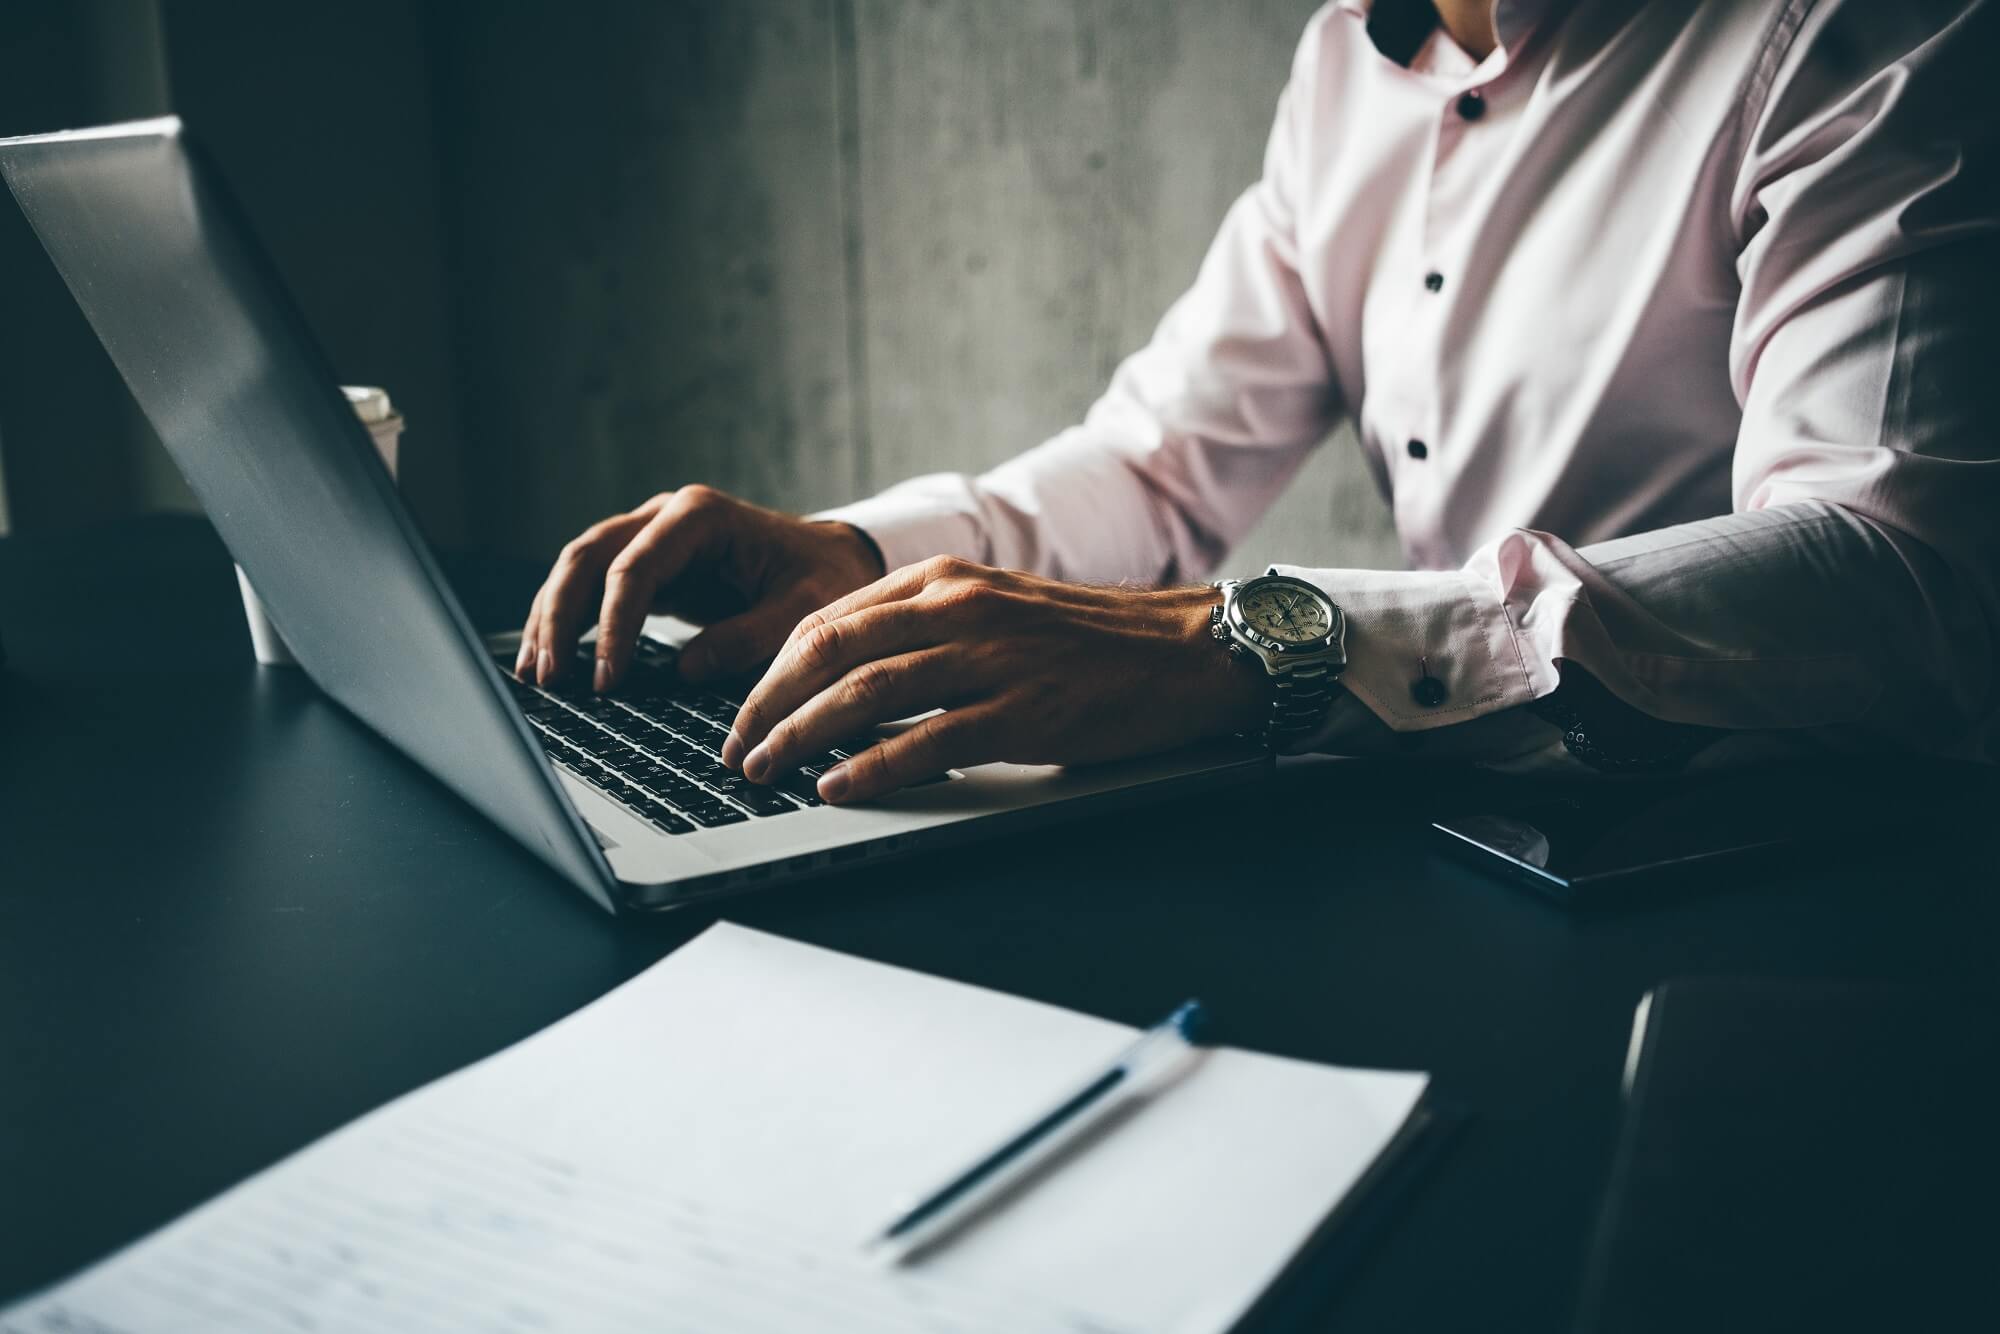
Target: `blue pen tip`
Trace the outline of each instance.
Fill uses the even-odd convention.
[[[1189,1042],[1197,1042],[1207,1025],[1208,1015],[1202,1003],[1196,999],[1190,999],[1181,1005],[1170,1018],[1169,1023]]]

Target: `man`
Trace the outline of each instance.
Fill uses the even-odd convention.
[[[738,717],[725,757],[761,782],[873,722],[945,710],[825,775],[825,799],[858,802],[953,765],[1107,759],[1264,727],[1272,683],[1209,635],[1218,592],[1200,585],[1342,415],[1352,414],[1413,568],[1409,571],[1291,570],[1345,610],[1348,663],[1339,688],[1292,749],[1362,752],[1410,746],[1493,763],[1646,767],[1769,745],[1995,755],[1995,631],[2000,622],[2000,365],[1995,352],[1996,115],[1980,93],[2000,44],[1989,0],[1335,0],[1311,20],[1279,104],[1262,177],[1232,208],[1191,288],[1079,426],[982,476],[929,476],[809,521],[690,486],[598,523],[566,548],[530,612],[517,671],[551,681],[594,619],[599,690],[616,685],[646,612],[665,608],[707,625],[681,661],[695,679],[742,671],[777,655]]]

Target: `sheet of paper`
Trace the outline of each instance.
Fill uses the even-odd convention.
[[[948,1244],[901,1270],[864,1261],[860,1245],[898,1209],[1036,1115],[1115,1054],[1133,1032],[1110,1022],[721,924],[610,995],[512,1048],[372,1113],[52,1291],[0,1315],[4,1334],[193,1330],[442,1330],[957,1331],[1160,1331],[1201,1334],[1231,1326],[1404,1122],[1425,1084],[1422,1075],[1345,1070],[1231,1050],[1210,1051],[1184,1078]]]

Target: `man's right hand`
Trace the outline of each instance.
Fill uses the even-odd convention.
[[[515,676],[547,686],[561,677],[574,655],[576,643],[594,618],[598,628],[594,685],[599,692],[614,686],[627,668],[647,614],[662,611],[705,626],[680,655],[680,671],[691,680],[704,680],[746,671],[772,658],[798,620],[885,574],[878,551],[859,531],[842,523],[809,521],[752,505],[708,487],[696,485],[657,495],[634,510],[598,522],[565,546],[531,606],[515,667]]]

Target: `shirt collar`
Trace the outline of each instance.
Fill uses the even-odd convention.
[[[1561,0],[1493,0],[1493,17],[1496,36],[1500,50],[1509,54],[1515,51],[1521,41],[1559,4]],[[1365,21],[1375,0],[1335,0],[1335,8]],[[1415,0],[1415,2],[1428,4],[1430,0]]]

